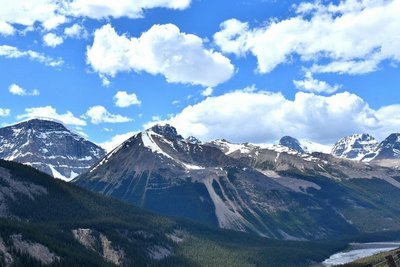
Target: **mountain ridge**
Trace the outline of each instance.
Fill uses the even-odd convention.
[[[64,125],[53,120],[31,119],[16,124],[0,128],[0,158],[8,160],[13,160],[22,163],[30,165],[57,178],[65,180],[70,180],[83,173],[105,155],[105,150],[77,134],[72,132]]]
[[[256,233],[263,236],[285,239],[319,239],[356,231],[376,231],[376,222],[348,223],[358,214],[362,220],[366,217],[356,212],[348,212],[358,206],[363,206],[371,214],[380,214],[378,199],[371,195],[374,188],[369,185],[374,183],[394,193],[400,190],[400,182],[396,180],[397,171],[379,167],[372,167],[367,164],[336,158],[328,154],[318,153],[307,154],[279,145],[271,149],[250,144],[231,144],[225,140],[220,140],[209,143],[188,142],[171,126],[167,125],[149,129],[135,135],[109,154],[88,172],[76,178],[73,182],[87,189],[120,199],[160,214],[187,218],[223,228]],[[397,213],[391,213],[383,217],[379,217],[379,223],[391,229],[397,227],[393,222],[399,220]],[[377,204],[373,206],[368,206],[366,199]],[[327,193],[331,190],[337,190],[336,195]],[[365,189],[354,186],[360,183]],[[385,202],[390,200],[383,195]],[[330,221],[322,220],[329,217]],[[393,206],[393,210],[399,209]]]

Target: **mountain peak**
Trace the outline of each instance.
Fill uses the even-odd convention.
[[[146,131],[152,131],[157,134],[161,135],[170,140],[178,139],[182,139],[184,138],[180,135],[178,133],[175,127],[174,127],[169,124],[162,125],[156,124],[158,125],[155,125],[148,130]]]
[[[188,143],[195,144],[202,144],[202,142],[200,140],[193,136],[190,136],[186,138],[186,140]]]
[[[290,136],[283,136],[279,141],[279,145],[287,147],[295,150],[301,153],[305,153],[305,152],[300,143],[297,139]]]
[[[32,118],[27,120],[19,122],[13,125],[12,125],[6,127],[21,127],[40,128],[52,128],[52,129],[56,128],[60,129],[67,130],[67,127],[60,121],[55,120],[47,118]]]
[[[395,143],[400,142],[400,133],[393,133],[391,134],[386,138],[384,142],[386,141],[388,143]]]
[[[378,143],[374,137],[369,134],[364,133],[362,134],[354,134],[343,138],[338,141],[334,146],[332,150],[332,155],[336,157],[349,159],[354,160],[362,160],[366,156],[372,153],[377,149]]]
[[[376,152],[372,159],[375,161],[391,161],[395,160],[388,165],[384,164],[385,166],[389,166],[393,165],[397,167],[398,165],[398,159],[400,159],[400,133],[392,133],[384,140],[380,143],[376,150]]]
[[[60,179],[69,180],[84,172],[106,154],[103,149],[71,131],[61,123],[53,120],[48,119],[34,118],[9,126],[0,129],[0,158],[15,161],[29,165],[37,169]]]

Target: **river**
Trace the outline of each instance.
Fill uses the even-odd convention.
[[[375,254],[396,249],[400,247],[400,241],[396,242],[385,242],[363,243],[350,243],[350,247],[346,250],[335,254],[330,257],[323,262],[323,266],[332,266],[349,263],[358,259],[374,255]]]

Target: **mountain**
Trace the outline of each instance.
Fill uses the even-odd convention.
[[[372,153],[364,158],[365,161],[369,161],[372,164],[389,167],[400,168],[400,133],[394,133],[389,136],[377,146],[376,150]]]
[[[296,139],[292,137],[288,136],[283,136],[279,141],[279,145],[287,147],[299,152],[300,153],[304,153],[306,152],[301,146],[300,142]]]
[[[400,133],[393,133],[380,143],[375,138],[368,134],[356,134],[343,138],[336,143],[332,151],[332,155],[336,157],[341,158],[364,162],[374,165],[399,169],[400,165]]]
[[[336,157],[360,161],[374,153],[378,147],[379,143],[375,138],[368,134],[355,134],[343,138],[338,141],[334,146],[332,150],[331,154]]]
[[[0,129],[0,158],[15,161],[26,164],[53,176],[65,180],[70,180],[83,173],[100,160],[106,154],[103,149],[69,130],[62,124],[54,121],[38,119],[33,119]]]
[[[30,167],[17,163],[0,160],[0,266],[66,266],[86,267],[103,266],[247,266],[309,266],[317,262],[321,262],[335,252],[345,248],[346,242],[307,242],[277,241],[237,232],[216,229],[183,220],[176,220],[151,214],[133,206],[85,190],[68,183],[53,178]]]
[[[160,214],[182,217],[227,229],[255,233],[259,235],[281,239],[322,239],[360,232],[374,232],[384,229],[398,229],[400,224],[400,207],[393,198],[400,200],[400,189],[399,172],[393,170],[337,158],[323,153],[300,153],[293,149],[279,145],[271,149],[250,144],[232,144],[225,140],[218,140],[208,143],[189,142],[179,135],[173,127],[167,125],[153,127],[135,135],[110,153],[105,158],[86,173],[76,178],[73,182],[87,189],[131,203]]]
[[[299,140],[301,147],[308,153],[318,152],[321,153],[330,154],[332,150],[332,146],[330,145],[326,145],[322,144],[312,141],[306,139],[303,139]]]

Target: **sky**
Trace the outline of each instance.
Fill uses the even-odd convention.
[[[90,140],[109,149],[133,134],[157,123],[170,123],[184,136],[192,135],[204,141],[221,138],[236,142],[271,143],[286,135],[330,145],[342,137],[356,133],[370,133],[379,140],[400,129],[400,71],[400,0],[289,1],[285,0],[121,0],[117,1],[99,0],[0,0],[0,125],[4,126],[35,117],[44,117],[58,120]]]

